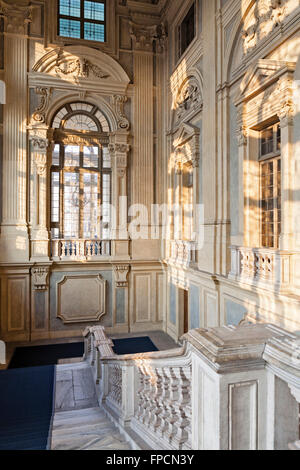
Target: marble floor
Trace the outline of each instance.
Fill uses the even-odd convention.
[[[106,416],[98,405],[90,366],[83,362],[78,364],[58,365],[56,373],[55,412],[52,426],[51,445],[51,450],[131,450],[130,446],[112,423]]]

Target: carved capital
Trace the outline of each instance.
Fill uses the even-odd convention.
[[[21,1],[14,3],[9,2],[4,0],[0,0],[0,17],[4,17],[4,31],[7,33],[26,35],[28,32],[28,26],[32,19],[32,11],[33,7],[29,3],[28,1]]]
[[[130,268],[128,265],[120,265],[118,266],[114,266],[114,271],[115,277],[116,287],[121,288],[129,287],[128,286],[128,276]]]
[[[49,267],[33,267],[31,271],[32,277],[32,285],[34,290],[39,290],[39,291],[43,290],[47,290],[48,284]]]
[[[157,44],[157,49],[159,53],[163,50],[167,36],[166,26],[162,23],[157,25],[142,25],[131,22],[129,23],[130,29],[130,36],[131,36],[134,49],[144,51],[153,52],[153,44]]]

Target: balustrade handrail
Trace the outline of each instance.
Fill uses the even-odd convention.
[[[116,424],[134,440],[138,434],[151,449],[170,450],[211,449],[210,445],[222,449],[227,445],[231,448],[252,448],[253,440],[246,444],[243,440],[257,424],[253,408],[258,402],[252,398],[256,396],[266,405],[263,398],[268,393],[274,393],[272,387],[277,386],[276,376],[288,385],[284,388],[278,383],[290,407],[295,409],[300,400],[300,346],[298,337],[273,325],[261,324],[240,327],[226,326],[220,328],[200,329],[193,330],[182,337],[183,345],[173,350],[159,351],[137,354],[118,355],[114,353],[112,340],[107,336],[104,327],[89,327],[84,331],[85,343],[85,359],[92,365],[100,406]],[[263,449],[276,448],[277,443],[271,439],[279,431],[274,429],[268,436],[263,431],[274,411],[269,406],[261,412],[264,417],[260,425],[259,446]],[[235,399],[240,400],[244,395],[245,421],[240,416],[236,423],[234,414],[221,414],[219,409],[209,405],[211,399],[218,403],[229,402],[233,413]],[[284,419],[280,422],[284,436],[286,449],[293,440],[297,440],[297,422],[289,415],[288,420]],[[221,437],[238,424],[242,432],[231,434],[228,445]],[[207,409],[202,395],[207,386],[210,396]],[[248,424],[249,409],[254,421]],[[273,404],[276,410],[280,403],[275,400]],[[220,388],[220,375],[224,384]],[[250,392],[243,394],[243,387]],[[220,435],[213,430],[220,428]],[[225,386],[227,380],[229,387]]]

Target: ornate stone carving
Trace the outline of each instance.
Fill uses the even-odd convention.
[[[47,168],[47,155],[44,153],[36,153],[35,156],[34,160],[35,162],[37,173],[40,177],[41,176],[45,175]]]
[[[110,76],[104,72],[102,70],[100,67],[94,64],[88,59],[79,57],[68,60],[63,56],[63,51],[61,48],[57,54],[56,66],[55,70],[57,74],[71,75],[75,78],[89,78],[92,73],[96,78],[105,79],[109,78]]]
[[[121,288],[129,287],[128,286],[128,279],[127,279],[130,268],[128,265],[122,265],[118,266],[114,266],[114,270],[115,276],[116,287]]]
[[[118,120],[118,128],[124,130],[129,130],[130,126],[129,120],[127,118],[124,112],[124,105],[127,101],[128,99],[126,96],[122,95],[115,95],[113,98],[113,102],[117,116]]]
[[[198,112],[202,110],[203,104],[199,84],[195,78],[192,78],[185,82],[185,83],[181,88],[177,96],[176,104],[175,105],[177,109],[177,121],[181,120],[189,112],[198,108]]]
[[[157,25],[142,25],[131,22],[129,23],[130,31],[130,35],[132,39],[133,45],[136,50],[143,50],[153,52],[153,44],[156,43],[157,44],[158,52],[162,52],[167,36],[166,26],[162,23]]]
[[[45,123],[45,118],[46,112],[48,108],[50,99],[51,98],[52,90],[51,88],[40,87],[36,87],[35,93],[41,96],[40,103],[39,105],[35,111],[32,117],[34,121],[42,123]]]
[[[20,2],[16,3],[9,3],[3,0],[0,0],[0,17],[4,17],[4,24],[5,32],[9,33],[20,34],[27,34],[28,26],[32,19],[32,12],[33,6],[27,1]]]
[[[254,4],[252,9],[245,21],[245,26],[242,32],[242,37],[244,40],[244,53],[247,54],[252,48],[256,46],[259,41],[261,41],[271,33],[276,27],[280,25],[287,12],[282,0],[257,0]]]
[[[34,290],[47,290],[48,284],[49,267],[33,267],[31,271],[32,277],[32,285]]]

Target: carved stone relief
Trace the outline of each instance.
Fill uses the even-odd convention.
[[[283,20],[289,13],[289,6],[290,0],[258,0],[254,5],[251,11],[245,21],[244,28],[242,32],[242,37],[244,41],[244,53],[246,54],[261,41],[266,37],[277,27],[281,24]]]
[[[177,110],[176,114],[176,118],[177,122],[183,119],[192,111],[201,111],[203,106],[202,98],[199,85],[196,79],[192,77],[182,86],[178,93],[176,101],[175,106]]]
[[[74,58],[68,58],[64,57],[62,48],[57,54],[56,65],[55,70],[58,75],[70,75],[76,78],[88,78],[92,75],[97,78],[106,79],[111,76],[106,73],[98,66],[94,64],[89,60],[85,58],[80,57]]]

